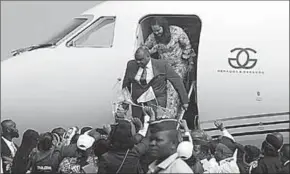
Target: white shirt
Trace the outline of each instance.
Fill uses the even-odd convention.
[[[238,168],[237,161],[237,155],[238,149],[236,149],[233,155],[233,157],[227,158],[223,160],[220,161],[218,165],[218,163],[214,164],[215,162],[214,163],[215,159],[211,164],[212,166],[208,168],[206,173],[240,173],[239,166]],[[233,136],[227,131],[227,129],[222,130],[223,136],[225,136],[231,139],[235,142],[235,140]]]
[[[202,164],[203,162],[203,166],[207,166],[204,173],[240,173],[239,167],[238,167],[236,158],[234,157],[231,157],[220,161],[219,164],[214,160],[213,160],[209,163],[205,165],[203,160]],[[234,152],[237,153],[237,150]],[[237,154],[233,155],[235,156]]]
[[[146,80],[147,84],[154,78],[153,68],[152,67],[152,63],[151,58],[150,60],[147,64],[145,68],[146,68],[147,72]],[[144,70],[143,68],[139,67],[138,71],[135,77],[135,80],[139,82],[140,84],[140,79],[142,74]]]
[[[226,159],[225,159],[219,162],[220,164],[219,166],[214,168],[215,170],[216,171],[212,173],[240,173],[240,171],[236,161],[234,158],[228,158]]]
[[[3,167],[2,158],[0,156],[0,173],[3,173]]]
[[[180,158],[178,158],[178,154],[176,153],[170,156],[159,164],[157,164],[157,161],[152,162],[148,167],[148,169],[149,169],[147,173],[155,173],[156,169],[158,172],[156,173],[188,173],[193,173],[192,169]],[[159,171],[157,170],[160,169]]]
[[[223,131],[222,129],[223,136],[227,137],[231,139],[235,142],[235,141],[234,137],[230,134],[226,128],[225,127]]]
[[[17,149],[14,144],[13,142],[8,140],[3,137],[2,138],[7,145],[10,150],[12,156],[14,159],[14,157],[16,153]]]
[[[142,135],[144,138],[146,136],[149,125],[150,117],[147,115],[144,116],[144,121],[143,128],[141,130],[140,129],[138,133]]]
[[[219,166],[219,164],[217,162],[215,158],[211,158],[210,160],[204,159],[200,161],[202,164],[204,171],[204,173],[212,173],[211,170],[212,172],[214,168],[218,168]]]

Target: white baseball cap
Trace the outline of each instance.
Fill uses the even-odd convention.
[[[77,142],[77,146],[79,149],[84,151],[91,147],[92,147],[92,146],[95,141],[96,140],[92,137],[86,134],[82,134],[84,135],[80,135]]]
[[[184,141],[180,143],[177,148],[177,152],[179,156],[180,157],[185,160],[189,159],[192,155],[193,148],[193,144],[191,142],[187,141]]]

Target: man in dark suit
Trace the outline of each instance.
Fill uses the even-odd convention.
[[[290,166],[290,147],[289,142],[288,144],[284,144],[281,149],[280,152],[280,159],[282,163],[283,166],[282,167],[279,171],[278,173],[283,174],[289,174]]]
[[[137,99],[152,86],[156,99],[144,104],[151,105],[149,104],[158,105],[165,108],[167,103],[167,89],[166,85],[168,80],[171,82],[178,93],[182,104],[184,109],[187,109],[188,105],[188,99],[186,90],[182,80],[178,74],[169,65],[165,60],[161,60],[151,59],[149,51],[146,47],[139,47],[135,53],[135,60],[130,60],[127,65],[125,76],[123,82],[122,89],[127,87],[129,91],[132,91],[132,99],[134,103],[137,103]],[[143,115],[141,107],[132,106],[132,116],[137,117],[143,120],[142,115]],[[156,107],[155,110],[156,113]]]
[[[262,146],[263,157],[261,157],[258,161],[258,165],[253,167],[251,174],[268,174],[279,173],[279,171],[282,167],[282,163],[279,158],[279,149],[282,147],[283,143],[283,136],[281,133],[275,132],[273,133],[267,134],[266,139],[263,141]]]
[[[2,131],[3,131],[1,135],[1,156],[3,164],[3,172],[6,173],[10,173],[11,165],[12,165],[12,161],[16,153],[18,147],[12,141],[13,138],[18,138],[19,136],[18,130],[16,127],[16,123],[11,120],[5,120],[1,122]]]

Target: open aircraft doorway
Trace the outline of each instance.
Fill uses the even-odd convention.
[[[189,71],[183,80],[188,93],[190,99],[189,106],[187,110],[184,114],[184,119],[186,119],[190,129],[195,129],[199,127],[198,114],[197,91],[197,70],[198,50],[200,38],[201,28],[201,22],[200,18],[196,15],[188,15],[172,14],[168,15],[162,14],[149,14],[140,19],[139,24],[137,31],[136,37],[137,37],[136,47],[138,47],[144,43],[148,37],[152,33],[152,29],[150,25],[150,21],[155,17],[161,17],[167,20],[169,26],[177,26],[183,29],[183,30],[187,35],[190,41],[190,44],[196,55],[193,59],[194,60],[193,69]],[[156,59],[160,59],[158,53],[155,53],[151,56]]]

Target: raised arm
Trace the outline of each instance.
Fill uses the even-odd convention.
[[[154,110],[150,107],[147,107],[149,106],[143,108],[143,111],[145,115],[144,117],[144,121],[143,128],[137,133],[143,137],[143,138],[136,146],[135,144],[134,150],[141,156],[145,154],[148,150],[149,146],[149,136],[148,132],[149,124],[150,121],[154,121],[155,119],[155,114]]]
[[[222,122],[218,121],[215,121],[214,123],[217,128],[221,131],[222,131],[223,136],[227,137],[231,139],[235,142],[235,139],[234,138],[228,131],[224,126]]]
[[[233,140],[233,142],[236,142],[234,138],[228,131],[224,126],[222,122],[216,121],[214,123],[217,128],[221,131],[222,131],[223,136],[227,137]],[[237,148],[234,152],[233,157],[236,162],[237,160],[237,156],[238,150]]]

